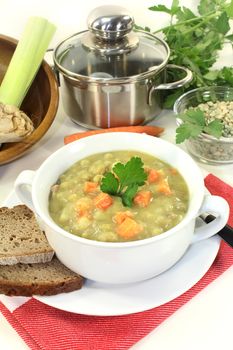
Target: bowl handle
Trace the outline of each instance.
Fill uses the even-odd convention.
[[[181,87],[187,83],[191,82],[193,77],[192,71],[189,69],[188,68],[172,64],[167,64],[166,69],[168,68],[181,70],[185,72],[186,74],[186,76],[180,80],[169,83],[164,83],[157,86],[153,85],[149,88],[148,93],[147,102],[150,107],[152,104],[152,93],[156,90],[168,90],[177,88]]]
[[[20,173],[17,178],[14,185],[14,189],[19,199],[32,210],[35,211],[32,199],[32,195],[31,190],[34,177],[36,172],[31,170],[25,170]]]
[[[200,215],[204,213],[213,213],[216,218],[211,222],[207,224],[197,228],[195,228],[194,235],[192,241],[192,243],[194,243],[210,237],[214,235],[220,231],[226,224],[228,220],[229,216],[229,206],[227,202],[224,198],[218,196],[206,195],[204,198],[204,200],[200,209],[198,215]]]

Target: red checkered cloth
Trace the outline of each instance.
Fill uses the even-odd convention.
[[[202,279],[189,290],[177,298],[163,305],[150,310],[139,313],[124,316],[110,317],[88,316],[70,313],[47,306],[32,298],[28,299],[20,306],[12,312],[7,309],[7,307],[0,302],[0,310],[13,327],[25,341],[32,350],[68,350],[119,350],[128,349],[159,325],[183,305],[186,303],[233,264],[233,250],[222,241],[219,252],[212,266]],[[205,184],[208,190],[213,194],[222,196],[227,200],[230,206],[230,216],[228,224],[233,226],[233,188],[212,175],[208,175],[205,179]]]

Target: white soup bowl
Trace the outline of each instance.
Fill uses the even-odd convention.
[[[155,276],[165,271],[175,264],[185,253],[189,246],[200,240],[206,239],[217,233],[226,223],[229,215],[229,208],[227,203],[223,198],[206,194],[202,174],[198,166],[190,156],[175,145],[161,139],[143,134],[129,133],[106,133],[92,136],[78,140],[59,149],[45,160],[37,171],[26,170],[19,175],[15,183],[15,190],[20,200],[34,210],[46,234],[48,240],[61,262],[72,270],[89,279],[106,283],[130,283],[145,280]],[[71,234],[60,227],[54,222],[49,213],[48,204],[51,186],[56,183],[58,177],[77,161],[97,153],[116,151],[119,150],[134,150],[150,154],[168,163],[179,171],[187,183],[190,199],[187,213],[180,223],[162,234],[146,239],[129,242],[112,243],[90,240]],[[212,213],[217,217],[214,221],[201,227],[195,228],[196,217],[205,212]]]

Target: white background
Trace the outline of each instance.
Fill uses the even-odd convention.
[[[171,5],[171,0],[103,0],[17,0],[0,0],[0,33],[14,37],[18,39],[29,16],[44,16],[57,26],[57,30],[51,43],[50,48],[55,47],[60,41],[68,36],[80,31],[87,29],[87,16],[94,8],[103,5],[117,5],[122,6],[130,10],[134,17],[136,24],[143,26],[148,26],[153,30],[159,29],[164,25],[168,23],[169,15],[162,13],[158,13],[148,10],[149,7],[158,4]],[[185,6],[195,11],[199,2],[198,0],[180,0],[180,4]],[[232,52],[229,46],[225,50],[224,61],[226,65],[232,65]],[[220,66],[221,64],[221,59],[224,55],[220,55]]]
[[[232,335],[233,295],[233,269],[230,269],[216,281],[206,288],[159,327],[140,344],[135,346],[135,349],[152,350],[192,350],[196,349],[203,350],[233,349]],[[86,29],[86,19],[88,14],[93,8],[105,4],[121,5],[131,10],[137,24],[150,27],[155,30],[167,22],[167,16],[162,14],[156,14],[146,9],[157,3],[170,4],[172,1],[127,0],[110,1],[80,0],[40,0],[32,1],[22,0],[18,1],[8,0],[0,0],[0,33],[18,38],[28,17],[32,15],[45,16],[57,25],[57,31],[50,46],[52,47],[59,43],[62,39],[76,32]],[[4,318],[0,315],[0,350],[18,350],[27,349],[27,347],[7,323]],[[0,199],[4,201],[14,181],[13,174],[17,173],[9,167],[17,167],[19,172],[22,168],[22,161],[18,160],[7,166],[0,167]],[[229,66],[232,62],[232,52],[229,47],[224,50],[217,65],[225,64]],[[233,183],[229,166],[218,170],[221,176]],[[189,0],[181,2],[188,7],[195,8],[197,1]],[[6,174],[11,174],[12,178],[6,179]],[[210,166],[209,171],[214,170]]]
[[[57,30],[52,44],[57,42],[69,35],[87,28],[86,21],[87,17],[91,10],[98,6],[107,4],[110,5],[112,4],[122,6],[130,10],[134,17],[137,24],[142,25],[147,25],[153,28],[160,28],[161,23],[167,20],[167,15],[160,13],[158,18],[153,12],[148,10],[148,7],[155,5],[157,3],[170,4],[171,1],[143,0],[116,0],[69,0],[22,0],[18,1],[14,0],[0,0],[1,7],[0,10],[0,32],[17,37],[22,30],[22,27],[25,23],[28,17],[32,15],[44,16],[57,25]],[[188,0],[180,2],[183,3],[190,4],[187,6],[195,8],[195,0],[186,1]]]

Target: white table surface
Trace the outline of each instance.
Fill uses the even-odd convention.
[[[230,268],[158,327],[150,334],[134,346],[133,349],[142,350],[168,350],[221,349],[233,349],[232,334],[233,297],[233,268]],[[99,5],[115,3],[112,1],[86,0],[82,7],[78,1],[70,0],[63,1],[55,0],[49,1],[42,0],[30,1],[22,0],[18,2],[11,0],[0,0],[1,7],[0,16],[0,32],[18,38],[26,19],[31,15],[44,15],[58,25],[58,29],[51,45],[55,45],[64,37],[75,32],[86,28],[86,18],[91,9]],[[9,164],[0,166],[0,205],[6,199],[12,189],[16,177],[23,169],[37,169],[43,161],[55,150],[63,145],[64,136],[82,129],[71,122],[64,114],[61,103],[55,120],[51,128],[38,144],[32,148],[28,154]],[[143,25],[148,25],[155,29],[168,20],[163,15],[159,16],[147,10],[148,7],[158,3],[170,4],[171,1],[136,1],[128,0],[127,5],[134,15],[137,23]],[[24,350],[29,349],[0,313],[0,348],[6,350]],[[165,127],[164,139],[174,142],[175,128],[174,115],[170,112],[165,111],[152,123]],[[233,165],[223,166],[214,166],[199,164],[205,174],[207,170],[233,186]],[[232,51],[225,47],[217,65],[229,65],[232,60]],[[181,4],[195,7],[196,1],[186,1]],[[118,0],[115,4],[126,6],[125,0]]]

